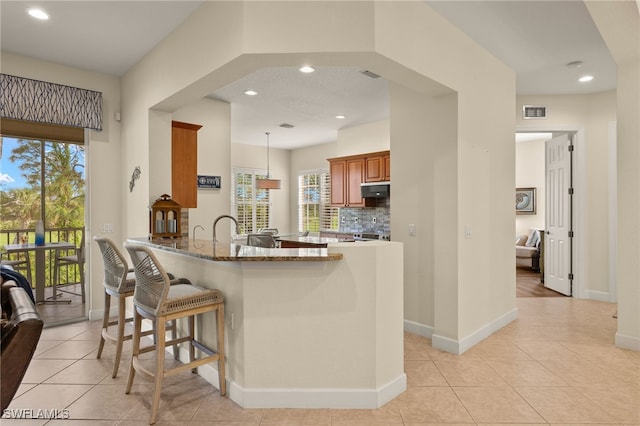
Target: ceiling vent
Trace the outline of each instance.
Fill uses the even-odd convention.
[[[523,119],[547,119],[546,110],[546,106],[541,106],[523,105]]]
[[[380,77],[380,75],[374,73],[368,70],[363,70],[359,72],[363,73],[362,74],[371,78],[376,79]]]
[[[279,126],[279,127],[284,128],[293,128],[294,126],[294,125],[287,123],[281,123]]]

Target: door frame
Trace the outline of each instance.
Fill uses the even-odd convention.
[[[586,292],[588,277],[586,266],[586,249],[588,245],[588,234],[586,230],[587,219],[586,214],[586,149],[584,133],[584,127],[579,125],[554,125],[546,123],[535,123],[537,124],[517,125],[515,133],[537,132],[560,133],[568,133],[573,135],[574,150],[573,155],[572,178],[574,190],[572,214],[572,220],[574,235],[571,254],[572,270],[574,277],[573,282],[572,297],[581,299],[588,298]]]

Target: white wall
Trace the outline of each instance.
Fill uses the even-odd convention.
[[[528,188],[532,187],[536,188],[536,214],[516,215],[515,232],[516,237],[527,233],[528,229],[533,228],[544,229],[545,225],[545,139],[532,141],[517,142],[515,146],[516,158],[516,188]]]
[[[390,146],[390,124],[389,120],[383,120],[349,128],[339,129],[337,137],[337,157],[389,150]]]
[[[616,225],[618,229],[616,271],[618,295],[618,329],[615,340],[618,346],[640,351],[640,261],[640,219],[640,156],[640,77],[640,6],[637,2],[607,2],[587,1],[586,5],[617,65],[617,172],[618,188]]]
[[[419,233],[418,243],[426,244],[425,235],[434,234],[434,259],[420,258],[417,262],[433,261],[435,278],[421,275],[415,285],[434,289],[434,304],[430,307],[427,299],[416,302],[419,310],[433,310],[434,324],[420,324],[426,327],[433,326],[433,345],[454,352],[462,352],[516,317],[515,296],[515,260],[513,254],[513,185],[515,180],[514,163],[515,150],[513,140],[515,97],[515,78],[514,73],[427,6],[419,2],[376,2],[376,50],[413,71],[426,75],[450,89],[427,87],[412,83],[411,73],[397,82],[420,93],[434,97],[443,108],[434,110],[423,108],[410,112],[420,120],[434,120],[434,132],[421,141],[422,132],[409,133],[402,130],[403,119],[396,109],[391,108],[391,164],[394,182],[402,173],[421,180],[423,168],[407,167],[397,162],[399,150],[402,157],[416,155],[428,162],[433,160],[434,174],[433,200],[427,200],[428,192],[415,194],[425,205],[434,204],[434,225]],[[409,224],[398,220],[394,211],[410,207],[395,202],[392,195],[392,229],[407,229]],[[432,144],[435,149],[434,158],[419,155],[422,143]],[[407,317],[423,315],[408,308],[404,311]],[[465,238],[465,228],[472,229],[472,238]],[[396,131],[408,136],[397,137]],[[473,79],[468,73],[473,69]]]
[[[149,108],[172,113],[244,74],[264,66],[294,66],[302,61],[322,65],[355,65],[365,67],[394,82],[431,97],[456,95],[448,100],[441,120],[447,124],[434,130],[448,145],[431,140],[440,150],[433,159],[435,180],[434,199],[421,201],[437,206],[434,225],[418,237],[419,243],[431,232],[435,234],[434,259],[421,258],[416,262],[436,264],[435,278],[422,277],[413,285],[435,288],[435,301],[420,300],[417,308],[434,314],[434,328],[447,350],[461,352],[512,319],[515,306],[513,243],[513,187],[514,177],[513,116],[515,93],[515,74],[422,2],[206,2],[173,33],[123,77],[123,140],[126,145],[125,166],[135,163],[156,167],[149,163]],[[393,176],[407,180],[420,175],[420,169],[404,167],[393,158],[396,151],[415,152],[419,133],[396,138],[393,131],[403,119],[392,110],[390,119]],[[138,212],[145,209],[151,196],[144,201],[128,196],[126,209],[132,234],[147,227]],[[392,208],[392,229],[406,229],[407,223],[395,223],[393,210],[408,207],[395,202]],[[465,225],[473,226],[474,236],[471,240],[463,238]],[[411,114],[419,119],[432,112],[417,110]],[[409,316],[418,317],[420,313],[407,311]],[[473,78],[469,78],[469,69],[474,69]]]
[[[106,235],[118,243],[123,239],[126,220],[122,206],[122,195],[129,192],[128,184],[133,169],[121,167],[121,152],[120,123],[115,120],[115,112],[120,111],[120,84],[118,78],[102,74],[85,71],[8,53],[2,52],[0,61],[2,73],[103,92],[103,131],[90,131],[85,160],[87,192],[86,211],[87,220],[86,224],[87,264],[86,268],[90,294],[88,301],[90,318],[101,318],[104,300],[102,283],[103,277],[103,270],[100,252],[96,244],[92,240],[93,236],[100,234],[103,224],[112,224],[114,232]],[[143,169],[143,175],[147,173],[149,169]],[[134,192],[140,188],[137,184]]]

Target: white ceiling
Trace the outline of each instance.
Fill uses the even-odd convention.
[[[517,94],[582,94],[615,89],[615,65],[581,0],[560,1],[427,1],[436,10],[517,72]],[[83,69],[121,76],[200,6],[203,1],[56,1],[46,0],[13,1],[1,0],[0,5],[0,38],[2,50]],[[235,142],[264,145],[266,131],[272,132],[271,146],[275,148],[290,148],[335,140],[338,129],[386,118],[389,113],[387,83],[382,79],[372,79],[362,75],[357,67],[347,68],[319,67],[315,73],[304,76],[293,69],[279,68],[263,69],[209,95],[232,103],[231,139]],[[52,16],[48,21],[35,21],[26,14],[26,7],[38,5]],[[575,80],[584,73],[594,74],[595,80],[588,84],[580,84]],[[260,91],[259,96],[249,97],[241,94],[247,87]],[[567,68],[565,64],[579,60],[584,61],[581,68]],[[294,125],[294,129],[280,129],[278,125],[286,122]],[[337,114],[347,115],[345,120],[335,120]]]

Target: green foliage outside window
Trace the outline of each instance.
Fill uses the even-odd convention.
[[[42,141],[18,138],[10,152],[2,152],[2,161],[3,169],[19,170],[20,186],[0,185],[0,214],[3,218],[0,222],[0,230],[33,229],[43,214],[46,228],[71,228],[84,226],[84,209],[85,193],[84,170],[84,146],[70,143],[44,141],[44,162],[42,156]],[[44,198],[44,211],[41,203]],[[2,138],[4,142],[9,138]]]

